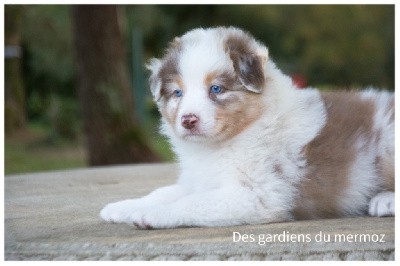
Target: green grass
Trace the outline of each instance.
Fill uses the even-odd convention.
[[[86,154],[81,141],[64,141],[51,139],[49,136],[49,130],[42,126],[37,124],[30,124],[26,131],[17,133],[11,137],[6,137],[4,146],[5,152],[5,175],[23,173],[66,169],[84,167],[86,166]]]
[[[40,123],[29,123],[26,130],[5,138],[4,148],[5,152],[5,175],[26,173],[59,170],[87,167],[86,153],[81,136],[78,140],[70,141],[52,137],[50,128]],[[148,130],[147,134],[151,148],[165,161],[172,161],[174,157],[173,153],[170,148],[168,141],[153,130]]]

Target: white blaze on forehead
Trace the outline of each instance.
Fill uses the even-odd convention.
[[[222,37],[215,33],[217,32],[207,31],[202,31],[200,36],[198,35],[194,36],[190,35],[182,37],[182,49],[178,64],[180,74],[183,82],[188,90],[195,89],[204,89],[204,80],[208,73],[218,70],[233,70],[232,62],[224,50]]]
[[[206,99],[208,98],[207,91],[202,88],[192,88],[186,90],[181,100],[180,106],[180,110],[178,111],[178,115],[183,116],[181,115],[192,113],[197,115],[198,116],[210,109],[210,108],[206,106],[210,102]],[[192,86],[189,84],[185,85],[188,86]]]

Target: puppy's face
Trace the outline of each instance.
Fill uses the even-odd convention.
[[[148,67],[152,72],[150,79],[151,90],[160,111],[164,119],[172,129],[175,135],[183,139],[191,141],[221,141],[234,137],[258,118],[263,110],[261,95],[265,85],[264,66],[267,59],[267,49],[258,43],[249,35],[237,29],[231,28],[217,28],[213,29],[197,29],[189,32],[171,43],[163,59],[153,59]]]

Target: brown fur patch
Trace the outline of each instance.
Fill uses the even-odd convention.
[[[256,121],[264,111],[264,107],[262,103],[262,97],[258,94],[247,92],[235,92],[236,94],[237,100],[233,101],[227,101],[223,104],[217,104],[216,118],[218,126],[217,132],[221,135],[228,139],[235,136],[244,130],[255,121]]]
[[[204,79],[204,83],[205,87],[211,86],[210,85],[211,83],[212,85],[218,76],[219,75],[219,71],[214,71],[209,73],[208,73]]]
[[[262,101],[262,97],[258,94],[250,92],[244,89],[242,84],[240,84],[235,74],[227,71],[221,72],[216,71],[209,74],[204,78],[205,88],[208,89],[212,85],[221,85],[225,91],[230,94],[229,96],[223,95],[223,97],[210,93],[210,99],[216,103],[217,110],[215,119],[217,120],[217,134],[226,139],[232,138],[247,128],[252,123],[260,117],[264,109]]]
[[[180,101],[179,101],[176,108],[169,110],[168,109],[165,104],[160,108],[160,112],[163,117],[167,120],[169,124],[174,125],[175,125],[176,122],[178,109],[179,109]]]
[[[175,38],[169,45],[166,51],[165,55],[162,59],[162,65],[158,73],[158,77],[161,83],[160,94],[162,101],[160,105],[160,112],[166,119],[169,123],[174,125],[176,121],[176,114],[178,110],[180,102],[179,102],[177,107],[172,110],[167,110],[167,101],[173,96],[173,92],[168,89],[168,85],[172,83],[176,83],[183,91],[184,87],[181,79],[179,74],[178,67],[179,55],[182,48],[181,46],[181,42],[179,38]]]
[[[179,100],[176,107],[172,109],[173,108],[169,109],[167,107],[167,103],[172,96],[173,98],[173,92],[169,91],[165,88],[166,94],[163,96],[165,97],[161,104],[160,111],[160,112],[164,118],[165,117],[170,124],[175,125],[177,117],[177,112],[178,112],[181,101]],[[181,90],[184,91],[186,89],[182,80],[180,76],[176,76],[168,82],[172,83],[176,83]]]
[[[278,163],[273,166],[273,171],[277,174],[275,175],[282,176],[283,174],[283,172],[282,165]]]
[[[245,92],[246,91],[243,86],[238,80],[235,74],[228,71],[215,71],[206,75],[204,82],[205,90],[209,90],[212,85],[217,85],[222,87],[223,92],[236,91],[241,91]],[[218,95],[208,92],[210,99],[219,105],[224,106],[230,104],[236,103],[240,100],[238,94],[232,94],[227,97],[218,97]]]
[[[204,79],[204,84],[207,89],[212,85],[219,85],[224,87],[224,89],[229,90],[239,90],[243,89],[238,82],[238,81],[235,74],[228,71],[215,71],[208,73]]]
[[[327,110],[327,122],[325,126],[317,137],[305,147],[305,153],[308,164],[308,172],[305,178],[299,187],[299,194],[297,205],[294,210],[294,215],[299,219],[305,219],[321,217],[327,218],[339,216],[342,213],[337,204],[348,184],[348,179],[350,168],[354,161],[356,154],[354,143],[361,135],[367,139],[371,139],[372,135],[373,115],[376,110],[372,101],[360,100],[356,92],[330,92],[321,94]]]
[[[394,161],[394,156],[392,157],[385,157],[380,160],[380,164],[379,167],[381,168],[382,182],[383,189],[387,191],[395,191],[395,174],[394,168],[395,170]]]
[[[388,191],[395,191],[395,187],[394,166],[394,161],[392,156],[386,155],[388,156],[377,156],[374,163],[379,175],[382,177],[381,184],[383,190]]]
[[[178,86],[181,90],[185,91],[185,86],[180,76],[177,76],[175,80],[174,80]]]
[[[246,87],[251,87],[253,91],[260,92],[263,87],[265,83],[265,78],[263,68],[264,59],[256,53],[255,49],[251,44],[255,41],[250,35],[242,33],[241,35],[233,34],[226,39],[224,46],[225,51],[228,53],[233,63],[234,70],[240,78],[240,79]]]
[[[161,97],[166,97],[170,96],[170,95],[167,89],[167,84],[175,81],[179,77],[178,64],[179,56],[181,48],[181,44],[179,39],[175,39],[174,41],[170,43],[166,53],[162,60],[162,65],[159,71],[158,76],[161,82],[161,89],[160,93]]]

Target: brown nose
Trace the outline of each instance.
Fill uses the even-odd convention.
[[[193,114],[189,114],[187,115],[183,115],[181,121],[183,127],[187,129],[191,129],[194,128],[199,120],[197,116]]]

